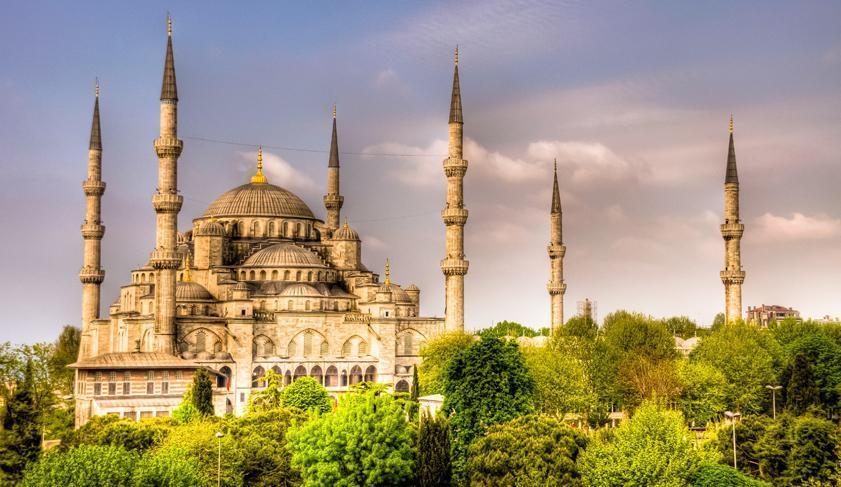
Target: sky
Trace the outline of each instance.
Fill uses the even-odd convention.
[[[103,309],[116,298],[131,269],[146,262],[154,243],[154,214],[151,204],[158,167],[152,143],[157,134],[167,12],[171,12],[179,98],[179,135],[185,142],[179,165],[179,187],[186,200],[178,220],[182,231],[221,193],[247,181],[253,171],[257,144],[263,144],[269,181],[297,193],[322,219],[332,104],[337,103],[345,216],[362,237],[364,264],[381,273],[388,256],[394,281],[421,287],[421,312],[429,316],[443,315],[444,226],[440,218],[446,182],[443,173],[454,47],[458,45],[466,140],[465,204],[470,213],[466,228],[466,326],[472,330],[510,319],[537,328],[549,323],[548,253],[552,161],[557,157],[563,209],[567,317],[585,297],[596,301],[599,317],[621,308],[659,317],[685,315],[706,326],[723,307],[721,223],[729,114],[734,113],[743,223],[744,307],[765,304],[793,306],[806,317],[841,316],[841,28],[841,2],[556,2],[491,0],[471,2],[10,2],[0,16],[0,178],[4,182],[0,197],[1,341],[28,342],[54,339],[63,325],[80,323],[83,193],[95,77],[100,78],[104,178]]]

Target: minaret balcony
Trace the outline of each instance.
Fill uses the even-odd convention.
[[[463,159],[453,158],[448,158],[443,160],[443,165],[446,177],[463,177],[467,170],[468,165],[468,161]]]
[[[341,208],[343,204],[344,198],[343,196],[336,194],[328,194],[323,197],[324,204],[326,209],[331,210],[337,210]]]
[[[744,230],[744,224],[738,223],[725,223],[720,226],[722,236],[726,239],[741,238],[743,234]]]
[[[155,211],[159,213],[178,213],[182,207],[183,201],[183,197],[180,195],[172,193],[158,193],[153,196],[152,201]]]
[[[105,232],[105,226],[100,224],[94,223],[85,223],[80,226],[82,236],[85,239],[102,239]]]
[[[455,275],[466,275],[468,270],[469,264],[468,260],[458,259],[448,259],[450,258],[441,260],[441,267],[442,271],[446,276]]]
[[[106,187],[106,183],[100,180],[93,180],[89,179],[82,182],[82,187],[84,192],[86,196],[101,196],[104,192]]]
[[[567,288],[567,286],[564,282],[559,283],[555,283],[550,281],[547,285],[547,289],[550,295],[564,295]]]
[[[84,266],[80,271],[79,275],[80,281],[84,284],[99,284],[104,281],[105,273],[103,269],[99,268],[95,268],[88,266]]]
[[[445,208],[442,212],[442,218],[446,226],[457,225],[464,226],[468,218],[468,210],[463,208]]]
[[[548,254],[551,259],[562,258],[565,256],[566,249],[565,245],[559,244],[549,244],[547,247]]]
[[[167,136],[162,136],[154,140],[154,146],[156,153],[159,158],[174,157],[179,157],[183,148],[183,141],[175,137]]]
[[[731,269],[727,270],[724,270],[720,272],[721,281],[725,284],[736,284],[740,285],[743,284],[746,273],[742,270]]]
[[[158,269],[178,269],[182,262],[182,258],[178,252],[174,250],[160,249],[155,249],[150,256],[150,263],[153,268]]]

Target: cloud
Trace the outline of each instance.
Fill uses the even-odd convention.
[[[382,240],[378,238],[371,235],[362,235],[360,238],[366,248],[372,250],[384,250],[390,248],[388,244]]]
[[[841,235],[841,220],[832,218],[823,214],[815,216],[810,216],[795,212],[790,218],[775,215],[767,212],[755,220],[755,228],[746,231],[746,237],[767,241],[775,241],[779,242],[788,241],[817,240],[835,238]]]
[[[617,181],[632,177],[630,164],[606,146],[597,142],[563,141],[544,141],[529,143],[528,153],[532,158],[548,161],[557,158],[559,166],[570,168],[572,172],[572,182],[577,183],[591,183],[597,181]]]
[[[318,187],[311,178],[297,170],[288,162],[280,156],[263,150],[263,170],[269,182],[290,190],[297,190],[305,192],[317,191]],[[249,163],[241,165],[241,170],[245,172],[250,171],[254,171],[257,155],[256,151],[240,152],[241,158]]]

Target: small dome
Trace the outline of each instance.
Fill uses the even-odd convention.
[[[176,300],[183,301],[196,301],[213,300],[212,295],[204,287],[197,283],[193,282],[178,281],[176,288]]]
[[[333,240],[356,241],[360,241],[359,236],[357,232],[348,226],[346,221],[343,226],[336,230],[333,235]]]
[[[208,208],[203,217],[251,217],[255,216],[270,217],[286,217],[308,219],[315,219],[311,210],[298,196],[283,188],[271,184],[261,183],[250,183],[232,189],[218,197]]]
[[[320,257],[313,252],[297,245],[286,243],[279,243],[259,251],[254,254],[245,261],[244,266],[267,267],[325,267]]]
[[[419,287],[414,284],[411,284],[405,288],[405,291],[420,291]]]
[[[226,234],[224,227],[220,224],[216,222],[210,221],[200,226],[196,233],[196,236],[220,236],[224,237]]]
[[[317,289],[310,285],[302,283],[297,283],[291,285],[287,287],[281,292],[281,296],[302,297],[321,297],[323,296]]]
[[[241,281],[236,284],[232,289],[234,291],[248,291],[250,290],[247,284],[246,283]]]
[[[282,290],[282,283],[277,281],[264,281],[260,286],[258,292],[259,294],[268,295],[275,295],[279,294]]]
[[[410,297],[401,287],[397,285],[392,283],[387,284],[383,283],[379,288],[377,292],[380,293],[392,293],[392,298],[395,303],[414,303]]]

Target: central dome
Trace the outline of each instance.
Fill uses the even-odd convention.
[[[203,216],[207,218],[212,217],[247,217],[247,216],[300,218],[305,219],[315,219],[314,215],[310,209],[298,196],[283,188],[271,184],[249,183],[240,186],[226,192],[220,196],[208,207]]]
[[[311,251],[295,245],[287,243],[279,243],[258,251],[248,258],[243,265],[248,267],[252,266],[257,267],[324,267],[320,257]]]

